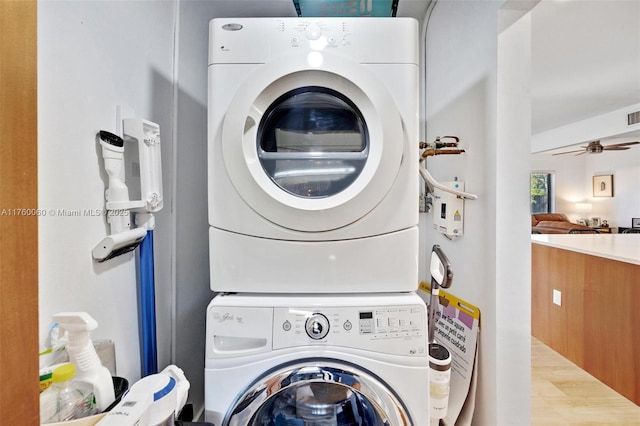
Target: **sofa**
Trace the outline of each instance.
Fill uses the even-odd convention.
[[[539,234],[567,234],[571,229],[590,231],[595,232],[588,226],[572,223],[565,214],[557,213],[540,213],[540,214],[531,214],[531,227],[532,233]]]

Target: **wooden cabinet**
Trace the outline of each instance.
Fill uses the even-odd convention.
[[[640,317],[637,312],[640,299],[640,265],[612,260],[534,243],[532,247],[532,335],[636,404],[640,405]],[[553,303],[553,289],[562,292],[561,307]]]
[[[2,210],[0,222],[0,376],[3,382],[0,391],[0,425],[39,425],[38,358],[38,219],[36,215],[21,215],[21,209],[34,212],[37,207],[37,48],[37,2],[26,1],[0,1],[0,82],[2,89],[0,100],[0,206]]]

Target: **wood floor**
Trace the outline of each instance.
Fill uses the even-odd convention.
[[[640,407],[620,395],[533,337],[531,350],[532,360],[532,425],[635,425],[640,425]]]

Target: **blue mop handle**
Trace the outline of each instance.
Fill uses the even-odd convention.
[[[155,297],[154,263],[153,240],[153,230],[148,230],[146,236],[140,245],[140,279],[141,277],[139,304],[140,310],[140,328],[142,348],[142,377],[158,373],[157,358]]]

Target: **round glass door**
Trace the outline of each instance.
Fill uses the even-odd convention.
[[[272,223],[295,231],[318,232],[335,230],[348,225],[364,217],[376,207],[392,187],[402,165],[406,133],[393,97],[375,75],[343,58],[326,55],[321,69],[309,68],[305,55],[297,55],[284,61],[265,64],[252,73],[235,94],[225,114],[221,132],[222,154],[229,179],[240,196],[254,211]]]
[[[360,394],[345,386],[333,383],[319,382],[297,384],[277,394],[258,410],[250,422],[250,426],[310,425],[319,426],[357,426],[361,425],[374,426],[382,426],[386,424],[372,404]]]
[[[376,377],[363,369],[347,363],[340,363],[330,360],[323,361],[317,360],[301,360],[294,364],[275,371],[261,378],[240,397],[225,418],[222,425],[231,426],[350,426],[354,425],[381,426],[409,426],[411,422],[410,417],[404,406],[397,398],[394,392]]]
[[[363,170],[369,150],[369,136],[366,124],[359,109],[346,97],[331,89],[320,87],[303,87],[289,92],[278,98],[265,113],[258,129],[257,141],[258,157],[265,172],[275,184],[287,192],[296,196],[310,198],[322,198],[338,194],[354,182]]]

